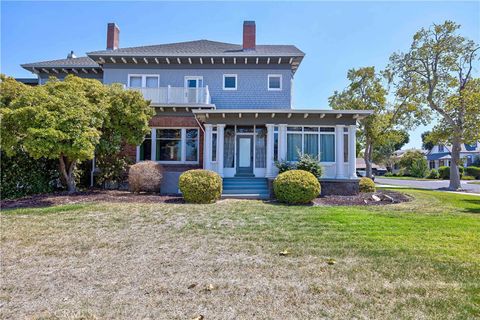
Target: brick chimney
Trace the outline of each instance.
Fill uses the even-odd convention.
[[[251,50],[255,50],[256,44],[256,30],[255,21],[244,21],[243,28],[243,49],[244,51]]]
[[[115,50],[119,48],[119,36],[120,30],[116,24],[114,23],[108,23],[107,28],[107,50]]]

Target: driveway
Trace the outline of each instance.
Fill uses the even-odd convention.
[[[446,188],[448,188],[449,184],[449,180],[406,180],[376,177],[375,182],[382,185],[392,185],[409,187],[436,190]],[[462,188],[466,191],[476,193],[480,193],[480,185],[476,184],[467,184],[473,181],[461,181]]]

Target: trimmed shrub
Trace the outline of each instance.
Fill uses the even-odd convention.
[[[362,192],[375,192],[376,190],[375,184],[373,180],[367,177],[362,177],[359,182],[359,191]]]
[[[321,190],[320,184],[317,178],[310,172],[302,170],[292,170],[279,174],[273,183],[275,197],[281,202],[289,204],[302,204],[309,203],[319,195]]]
[[[464,175],[462,178],[462,180],[475,180],[475,177],[467,175]]]
[[[466,168],[465,169],[466,174],[472,176],[476,179],[480,179],[480,167],[472,166],[470,166]]]
[[[222,178],[215,172],[207,170],[198,169],[196,170],[190,170],[182,173],[179,179],[179,187],[185,200],[186,201],[192,203],[213,203],[221,198],[222,190]]]
[[[387,177],[392,177],[395,175],[391,172],[386,172],[384,176]]]
[[[450,167],[446,166],[442,166],[440,167],[439,167],[438,171],[441,179],[450,179]],[[460,177],[462,178],[464,172],[464,168],[460,166],[459,165],[459,169]]]
[[[161,165],[154,161],[143,161],[130,166],[128,177],[128,181],[130,190],[135,193],[144,192],[160,192],[160,187],[163,177],[163,169]]]
[[[299,159],[296,165],[296,169],[299,170],[303,170],[311,173],[318,179],[320,179],[323,173],[323,169],[319,162],[318,158],[312,156],[307,154],[304,154],[300,155]]]
[[[431,170],[428,175],[427,178],[430,179],[439,179],[440,176],[438,170],[434,169],[431,169]]]

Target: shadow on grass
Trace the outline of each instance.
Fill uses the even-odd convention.
[[[472,206],[466,207],[464,210],[469,213],[480,213],[480,199],[464,199],[463,201],[467,203],[472,204]]]

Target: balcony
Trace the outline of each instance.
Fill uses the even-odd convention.
[[[127,89],[141,92],[146,100],[150,100],[153,105],[168,105],[172,104],[185,105],[211,105],[211,98],[209,92],[208,86],[197,88],[176,87],[168,86],[167,87],[151,88],[137,88],[127,87]]]

